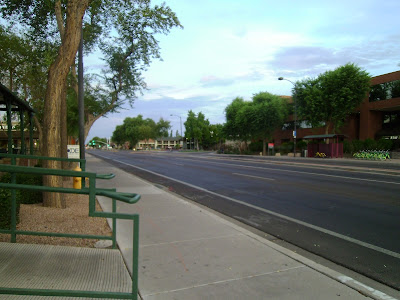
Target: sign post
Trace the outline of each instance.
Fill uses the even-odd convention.
[[[79,159],[80,157],[80,146],[78,145],[67,145],[67,152],[68,158],[74,158]]]
[[[271,155],[274,155],[274,143],[268,143],[268,154],[269,156],[269,151],[271,148]]]

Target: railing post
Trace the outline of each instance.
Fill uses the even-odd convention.
[[[113,216],[112,219],[112,248],[114,249],[118,248],[116,246],[116,239],[117,225],[117,221],[115,216]],[[112,202],[112,211],[115,215],[116,211],[116,201],[113,197]]]
[[[34,148],[33,141],[33,120],[34,114],[35,113],[31,112],[29,114],[29,123],[30,121],[29,130],[29,141],[30,151],[30,155],[33,155]]]
[[[24,113],[21,109],[20,112],[20,127],[21,141],[20,154],[26,154],[25,141],[24,127],[25,127],[24,117]]]
[[[16,195],[16,191],[15,189],[11,189],[11,243],[16,243],[16,226],[17,220],[16,222],[17,216],[17,210]],[[16,182],[16,175],[13,171],[11,174],[11,183],[15,184]]]
[[[137,299],[138,291],[138,260],[139,252],[138,254],[139,246],[139,215],[134,215],[133,222],[133,246],[132,267],[132,299]]]
[[[86,170],[86,160],[84,159],[82,160],[81,160],[79,164],[80,164],[80,167],[83,172],[87,171]],[[83,189],[85,187],[86,179],[87,178],[83,177],[81,179],[81,185]]]

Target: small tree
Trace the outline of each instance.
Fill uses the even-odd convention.
[[[199,126],[197,115],[191,110],[188,112],[188,116],[186,122],[184,123],[185,129],[185,137],[190,139],[194,139],[196,143],[196,149],[199,150],[199,139],[201,138],[202,132],[201,126]]]
[[[263,155],[266,155],[266,143],[273,133],[276,128],[281,127],[288,114],[287,104],[285,100],[278,96],[265,92],[261,92],[254,95],[252,103],[244,112],[246,115],[250,133],[253,138],[260,138],[263,142]]]
[[[226,124],[224,124],[223,133],[227,139],[244,141],[246,144],[250,137],[247,125],[245,124],[240,124],[237,118],[238,112],[245,106],[249,104],[249,102],[245,102],[243,98],[237,96],[225,109]],[[245,120],[240,120],[243,121]]]
[[[365,98],[370,88],[370,77],[368,73],[357,66],[349,63],[332,71],[328,71],[320,75],[315,79],[307,79],[302,81],[296,82],[294,89],[293,97],[295,97],[299,115],[304,119],[310,122],[312,126],[316,126],[324,121],[326,124],[325,132],[327,135],[330,125],[333,125],[334,131],[341,127],[346,119],[362,102]]]

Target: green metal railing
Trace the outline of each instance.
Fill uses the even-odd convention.
[[[76,238],[101,239],[112,240],[114,249],[116,246],[116,219],[124,219],[133,221],[133,239],[132,272],[131,276],[132,280],[132,293],[106,292],[84,291],[13,288],[8,288],[0,287],[0,294],[28,295],[41,296],[57,296],[95,298],[130,299],[137,299],[138,291],[138,261],[139,239],[139,214],[125,214],[116,212],[116,200],[132,204],[140,200],[140,195],[132,193],[124,193],[118,192],[114,189],[104,189],[96,188],[96,179],[109,179],[115,176],[112,174],[100,175],[91,172],[41,168],[0,164],[0,172],[7,172],[11,174],[11,183],[6,183],[0,182],[0,188],[11,189],[12,206],[11,223],[11,230],[1,229],[0,233],[11,234],[11,242],[16,242],[16,235],[31,235]],[[15,191],[19,189],[22,190],[33,190],[47,192],[53,192],[75,194],[83,194],[89,196],[89,216],[94,217],[112,218],[112,236],[105,236],[78,234],[60,233],[41,232],[21,231],[16,229],[16,215],[17,209]],[[85,187],[78,189],[59,187],[41,186],[21,184],[16,183],[16,173],[25,174],[52,175],[58,176],[77,177],[89,179],[89,187]],[[50,158],[46,157],[9,154],[0,154],[0,157],[10,157],[15,165],[16,158],[25,158],[46,160],[77,161],[83,163],[82,170],[85,166],[85,161],[78,159]],[[96,211],[96,195],[108,197],[112,199],[112,212],[106,212]]]

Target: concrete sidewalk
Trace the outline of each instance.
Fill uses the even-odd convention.
[[[374,299],[395,299],[341,274],[316,263],[234,224],[203,208],[114,167],[100,159],[87,155],[87,171],[101,173],[113,173],[117,176],[111,180],[97,180],[97,187],[117,188],[117,191],[138,193],[143,196],[137,204],[130,205],[122,203],[118,203],[118,211],[126,213],[140,213],[139,291],[143,299],[300,299],[367,299],[364,294]],[[130,221],[120,221],[117,226],[117,241],[128,267],[132,265],[132,225]],[[111,202],[107,198],[97,197],[104,211],[111,211]]]

